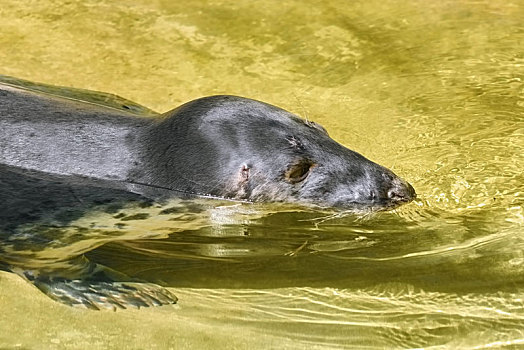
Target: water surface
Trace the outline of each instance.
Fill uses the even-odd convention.
[[[147,208],[129,206],[122,211],[129,218],[116,236],[107,235],[123,220],[98,210],[90,211],[69,226],[62,227],[55,248],[21,258],[25,264],[49,264],[77,254],[131,276],[166,285],[180,300],[177,307],[101,312],[70,308],[54,302],[12,273],[0,273],[0,347],[11,348],[307,348],[518,348],[524,345],[524,237],[523,233],[524,101],[524,5],[518,1],[285,1],[196,1],[188,2],[154,1],[42,1],[28,4],[7,0],[0,10],[0,74],[51,84],[113,93],[163,113],[192,98],[221,93],[236,94],[273,103],[324,125],[334,139],[393,170],[416,187],[419,199],[396,210],[371,214],[346,214],[275,205],[254,205],[227,202],[165,203]],[[82,239],[71,234],[94,223],[98,226]],[[162,216],[160,212],[173,207],[184,208]]]

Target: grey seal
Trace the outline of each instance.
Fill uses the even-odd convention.
[[[411,201],[416,195],[412,186],[391,171],[334,141],[322,126],[300,118],[280,108],[252,99],[225,95],[205,97],[192,101],[164,114],[158,114],[130,101],[106,94],[72,89],[65,90],[0,75],[0,226],[0,268],[18,273],[52,298],[67,304],[84,306],[92,309],[173,304],[178,300],[172,293],[158,285],[137,281],[85,259],[83,255],[90,247],[80,249],[75,256],[58,256],[44,266],[36,262],[37,252],[81,241],[86,228],[78,229],[74,236],[66,236],[59,226],[66,226],[92,209],[113,213],[131,203],[146,207],[158,200],[175,197],[207,197],[252,202],[281,202],[351,210],[390,208]]]

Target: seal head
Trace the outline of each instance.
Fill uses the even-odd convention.
[[[137,174],[141,181],[157,186],[190,193],[257,202],[286,202],[317,205],[324,207],[358,208],[362,207],[387,208],[412,200],[416,195],[412,186],[386,168],[345,147],[333,140],[322,126],[302,119],[282,109],[259,101],[233,96],[211,96],[189,102],[164,115],[163,119],[149,130],[144,143],[143,162],[148,163],[140,168],[149,172]]]

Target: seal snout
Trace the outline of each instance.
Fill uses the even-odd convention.
[[[416,193],[414,189],[410,184],[403,180],[396,178],[392,185],[386,192],[387,199],[393,202],[409,202],[415,198],[416,198]]]

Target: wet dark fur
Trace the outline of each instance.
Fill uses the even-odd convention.
[[[213,96],[195,100],[158,117],[143,117],[115,109],[10,88],[0,92],[0,164],[68,176],[77,176],[114,181],[125,185],[130,192],[141,192],[140,185],[186,193],[255,201],[293,202],[331,207],[380,206],[388,207],[411,200],[415,195],[412,187],[387,169],[342,146],[329,137],[323,128],[313,123],[305,121],[279,108],[258,101],[232,96]],[[308,167],[301,182],[288,177],[296,172],[292,166]]]

